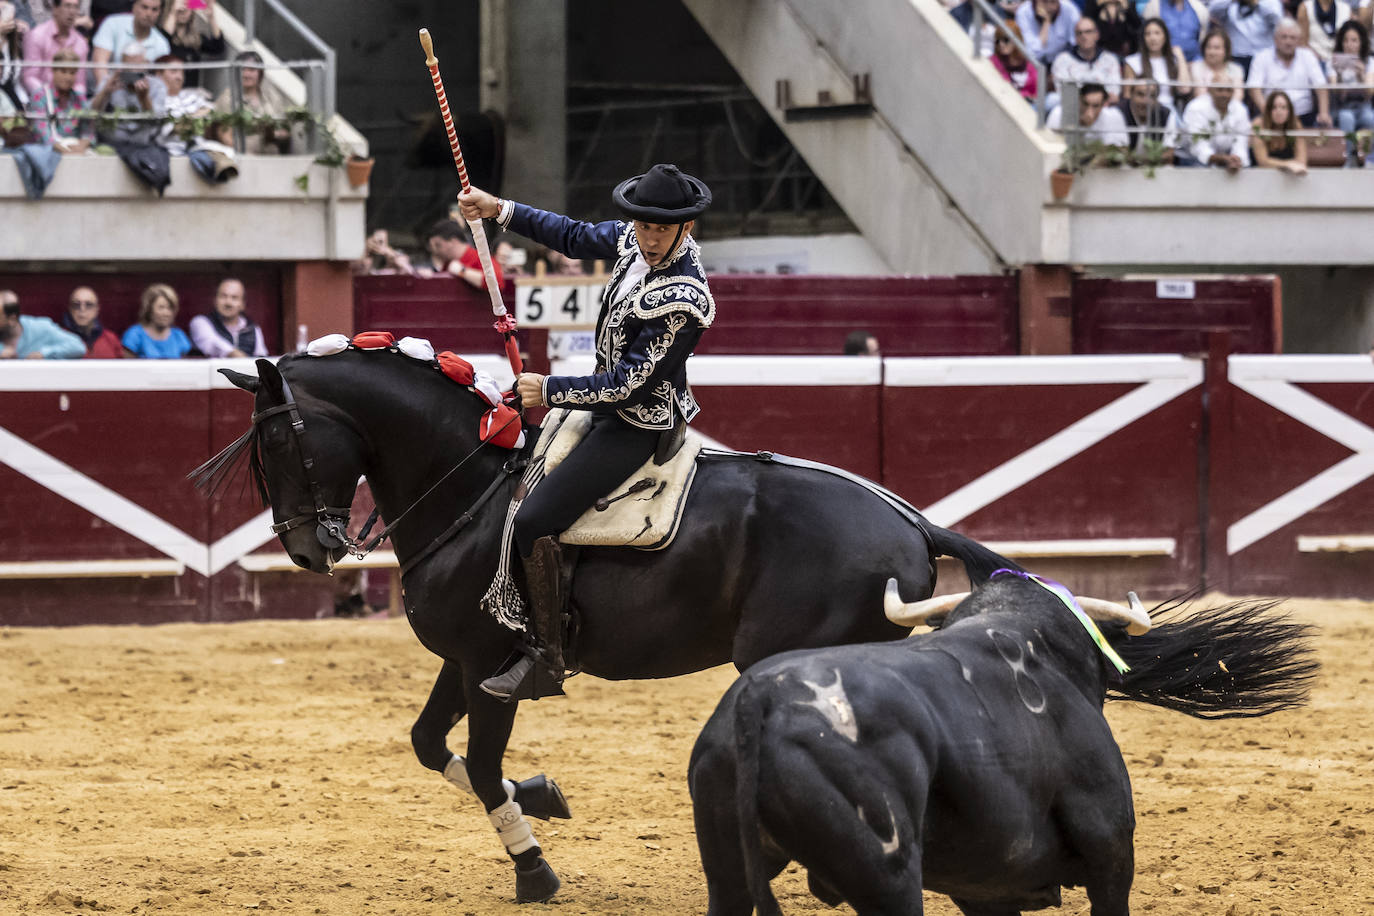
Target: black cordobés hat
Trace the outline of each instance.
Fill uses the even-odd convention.
[[[620,211],[629,218],[651,223],[668,224],[681,224],[695,219],[710,206],[712,199],[711,191],[702,181],[681,171],[673,164],[657,164],[645,173],[623,181],[612,192],[613,201]]]

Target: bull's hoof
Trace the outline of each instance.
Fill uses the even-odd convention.
[[[539,903],[547,901],[555,895],[561,886],[561,882],[544,858],[540,857],[535,867],[528,870],[516,869],[516,879],[517,903]]]
[[[565,819],[571,818],[571,812],[564,796],[554,780],[542,774],[516,783],[515,800],[520,806],[525,815],[545,820],[555,817]]]

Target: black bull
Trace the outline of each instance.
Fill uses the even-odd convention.
[[[391,351],[349,351],[322,358],[284,357],[277,365],[259,360],[260,378],[225,372],[235,384],[254,393],[256,420],[251,431],[193,475],[212,488],[248,458],[272,505],[285,550],[304,568],[326,573],[345,550],[322,529],[343,524],[360,475],[366,476],[383,519],[396,523],[391,540],[402,563],[421,555],[462,515],[473,510],[472,523],[403,574],[407,619],[421,642],[444,662],[411,735],[419,761],[479,797],[515,861],[518,900],[546,900],[559,886],[522,816],[569,816],[561,797],[538,777],[516,786],[503,779],[502,762],[517,710],[478,689],[515,647],[518,638],[478,606],[496,571],[505,512],[520,475],[501,476],[510,453],[492,446],[478,449],[479,419],[489,405],[428,365]],[[886,577],[899,575],[904,595],[927,596],[934,589],[934,555],[958,556],[975,582],[1010,562],[953,531],[912,521],[856,483],[816,471],[735,458],[704,462],[698,470],[681,529],[670,547],[655,552],[584,547],[573,580],[572,603],[580,619],[576,654],[582,670],[609,679],[671,677],[732,661],[742,669],[771,654],[793,649],[901,638],[907,633],[880,613]],[[449,751],[446,736],[465,717],[469,726],[465,758]],[[495,481],[494,496],[478,510],[470,509]]]
[[[1084,628],[1059,599],[1037,584],[1001,575],[951,610],[940,629],[899,642],[789,652],[749,668],[725,695],[694,747],[689,773],[700,850],[709,888],[710,916],[780,913],[768,883],[792,860],[807,868],[812,892],[833,905],[844,899],[860,914],[922,914],[922,889],[945,893],[968,916],[1003,916],[1059,904],[1060,886],[1085,886],[1093,916],[1126,916],[1133,873],[1134,814],[1128,772],[1101,708],[1108,693],[1205,717],[1261,715],[1301,704],[1316,666],[1310,657],[1308,628],[1268,613],[1273,604],[1236,604],[1174,620],[1168,613],[1144,636],[1129,637],[1121,623],[1101,623],[1103,633],[1132,669],[1119,680]]]

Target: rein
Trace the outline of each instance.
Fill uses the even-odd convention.
[[[345,547],[350,555],[361,559],[377,548],[412,510],[510,425],[519,421],[522,414],[518,411],[491,435],[482,440],[403,511],[368,543],[367,536],[380,516],[375,506],[355,541],[346,534],[352,507],[332,507],[327,505],[314,473],[315,461],[307,452],[304,436],[305,424],[287,380],[282,376],[283,404],[252,414],[251,421],[254,427],[273,416],[289,414],[314,504],[313,510],[302,506],[302,513],[270,527],[277,535],[313,521],[317,524],[316,539],[327,549]],[[503,463],[502,472],[464,514],[425,548],[404,563],[401,568],[402,576],[462,530],[509,476],[520,471],[528,461],[522,457],[514,457]]]

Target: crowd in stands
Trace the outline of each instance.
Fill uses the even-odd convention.
[[[1086,0],[1081,8],[1071,0],[1004,0],[993,7],[1003,19],[972,38],[988,49],[993,67],[1031,103],[1044,92],[1047,127],[1064,131],[1060,92],[1077,93],[1078,139],[1086,141],[1080,164],[1146,160],[1153,164],[1213,166],[1234,171],[1251,165],[1304,174],[1314,147],[1332,151],[1322,159],[1355,168],[1374,161],[1369,136],[1374,130],[1374,67],[1369,38],[1374,0],[1210,0],[1150,0],[1139,7],[1131,0]],[[967,28],[974,26],[973,0],[965,0],[950,11]],[[1048,85],[1040,87],[1034,62],[1044,66]],[[1029,61],[1010,36],[1017,37],[1033,60]]]
[[[261,328],[245,313],[246,301],[244,284],[232,276],[219,282],[210,308],[189,320],[189,333],[176,324],[181,301],[174,287],[164,283],[150,284],[141,295],[137,321],[118,336],[101,322],[99,297],[93,287],[83,284],[72,289],[60,320],[24,313],[18,296],[12,290],[0,290],[0,359],[142,358],[151,359],[173,359],[185,357],[266,357],[267,349]]]
[[[142,180],[161,192],[170,181],[168,155],[188,156],[197,174],[211,183],[235,177],[234,126],[212,116],[238,112],[264,119],[282,119],[290,106],[282,93],[263,79],[262,57],[252,50],[238,54],[239,106],[229,86],[212,99],[200,71],[183,65],[223,59],[227,47],[217,20],[216,0],[0,0],[0,147],[13,154],[30,197],[41,197],[64,155],[118,154]],[[293,133],[282,123],[254,122],[245,134],[245,151],[252,154],[285,153],[293,147]],[[184,121],[174,125],[175,119],[209,118],[213,125],[189,134]]]
[[[486,285],[477,250],[472,244],[468,229],[460,219],[444,218],[432,224],[421,238],[425,253],[414,258],[391,245],[388,229],[377,229],[366,238],[366,256],[354,265],[354,273],[376,275],[395,274],[426,277],[446,274],[457,277],[475,289],[484,290]],[[493,267],[499,286],[505,277],[546,276],[583,276],[586,272],[581,261],[546,248],[536,249],[533,259],[537,267],[532,271],[525,269],[531,258],[525,250],[503,239],[496,240],[492,251]]]

